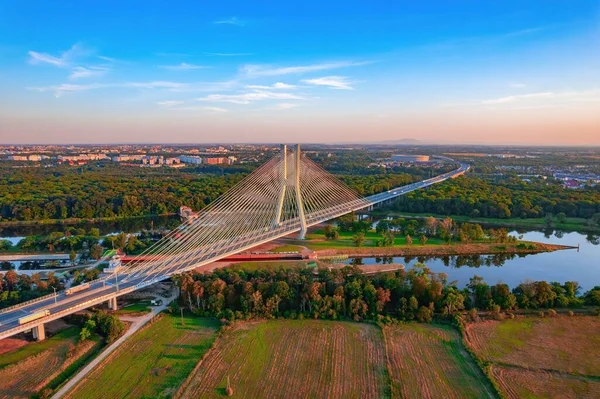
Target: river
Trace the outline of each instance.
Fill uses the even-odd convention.
[[[385,258],[349,258],[348,263],[365,264],[375,264],[384,262],[406,264],[407,271],[419,262],[425,263],[433,272],[445,272],[448,276],[448,281],[456,280],[461,288],[467,284],[470,278],[476,275],[483,277],[488,284],[505,283],[513,288],[525,280],[544,280],[550,282],[578,281],[584,292],[600,284],[600,239],[596,236],[592,236],[574,232],[565,233],[559,232],[542,232],[536,231],[522,232],[512,231],[512,235],[523,235],[523,240],[574,246],[580,245],[579,251],[576,249],[537,254],[508,256],[504,255],[487,255],[407,258],[403,257]]]
[[[573,246],[580,246],[580,250],[568,250],[530,255],[488,255],[406,258],[402,257],[386,258],[350,258],[347,263],[375,264],[384,262],[405,264],[408,270],[418,262],[424,263],[433,271],[446,273],[449,281],[456,280],[460,287],[464,287],[472,276],[476,274],[484,278],[489,285],[504,282],[513,288],[526,279],[562,282],[569,281],[577,281],[585,291],[600,284],[600,236],[573,232],[549,231],[534,231],[511,231],[512,235],[522,235],[524,240]],[[86,223],[75,226],[85,228],[96,227],[100,229],[102,235],[123,232],[134,233],[144,229],[173,228],[179,224],[179,217],[154,217],[99,223]],[[37,234],[47,234],[53,231],[59,231],[63,228],[56,225],[36,225],[34,226],[18,226],[0,229],[0,239],[8,239],[15,244],[26,235]]]

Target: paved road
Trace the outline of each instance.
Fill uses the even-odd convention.
[[[52,399],[58,399],[63,397],[72,389],[96,367],[122,344],[126,340],[146,324],[155,316],[167,308],[170,303],[176,298],[176,294],[171,297],[163,300],[163,305],[155,307],[152,307],[152,312],[140,317],[129,317],[125,316],[121,317],[121,320],[130,322],[132,323],[126,333],[109,346],[72,378],[58,391],[52,396]],[[157,297],[157,299],[163,299],[158,297]]]

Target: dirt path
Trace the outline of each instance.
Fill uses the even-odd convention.
[[[63,397],[108,356],[118,348],[125,341],[158,314],[167,308],[170,303],[176,298],[176,293],[172,296],[164,301],[162,306],[152,307],[152,311],[145,315],[140,317],[123,316],[119,319],[132,323],[124,335],[108,347],[72,378],[58,391],[52,396],[52,399],[58,399]]]

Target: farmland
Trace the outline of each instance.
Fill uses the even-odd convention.
[[[448,326],[438,326],[422,324],[408,324],[399,326],[384,327],[385,344],[387,348],[391,385],[392,397],[399,397],[410,398],[419,396],[437,398],[475,398],[494,397],[493,389],[489,383],[482,383],[486,378],[462,346],[460,334],[454,329]]]
[[[191,317],[184,317],[184,326],[179,317],[164,314],[162,317],[134,335],[112,354],[69,393],[68,398],[111,398],[124,397],[133,398],[169,396],[187,376],[214,341],[219,324],[216,320]]]
[[[351,323],[307,320],[303,321],[286,320],[242,325],[219,340],[199,368],[188,378],[189,383],[182,393],[182,398],[219,397],[224,394],[228,376],[235,395],[241,397],[334,397],[357,398],[387,396],[388,382],[383,339],[380,329],[372,325]]]
[[[0,398],[28,398],[40,392],[48,385],[54,385],[60,382],[69,374],[73,371],[70,366],[91,356],[101,343],[98,338],[78,343],[79,328],[71,327],[40,343],[30,343],[13,352],[2,354],[0,365]]]
[[[287,320],[242,324],[219,339],[206,357],[184,384],[180,398],[219,397],[224,396],[228,377],[235,396],[244,397],[312,397],[335,398],[415,397],[420,392],[428,392],[429,397],[488,397],[493,396],[483,375],[461,345],[459,334],[450,327],[415,324],[381,328],[373,325],[344,322],[305,320]]]
[[[551,370],[567,373],[574,373],[584,375],[600,376],[600,318],[581,316],[569,318],[565,316],[553,318],[520,318],[500,322],[496,321],[489,321],[468,325],[466,332],[466,339],[468,343],[481,358],[486,361],[513,365],[521,367]]]
[[[508,398],[547,398],[574,399],[578,398],[587,399],[595,399],[600,397],[600,381],[588,378],[537,370],[529,370],[498,366],[491,366],[491,374]]]
[[[600,321],[598,317],[584,316],[571,317],[560,316],[553,318],[545,318],[521,317],[513,320],[499,321],[488,321],[468,325],[465,330],[465,341],[480,359],[490,364],[490,373],[506,396],[511,398],[526,397],[584,397],[595,398],[600,396]]]

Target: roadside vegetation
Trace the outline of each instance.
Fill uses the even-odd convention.
[[[71,398],[101,398],[124,397],[133,398],[170,397],[195,366],[214,341],[220,323],[214,319],[203,319],[187,315],[181,318],[178,311],[175,315],[163,314],[130,338],[118,348],[71,391],[67,396]]]

